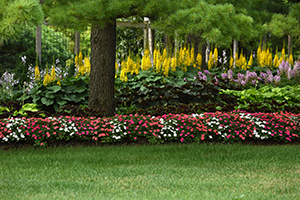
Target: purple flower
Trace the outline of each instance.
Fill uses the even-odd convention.
[[[292,77],[293,73],[292,75],[293,70],[289,67],[287,73],[286,71],[286,75],[288,79],[289,81],[293,76]]]
[[[203,74],[200,70],[198,73],[199,76],[203,76]]]
[[[280,76],[280,72],[277,68],[277,75]]]
[[[239,73],[238,74],[238,83],[242,84],[240,83],[245,80],[245,76],[243,74]]]
[[[228,72],[228,79],[231,80],[233,79],[233,73],[231,69],[229,69]]]
[[[260,76],[262,79],[266,79],[268,75],[265,73],[262,72],[261,71]]]
[[[206,75],[211,75],[211,74],[208,70],[204,70],[204,73],[208,74]]]
[[[276,75],[275,74],[274,79],[275,84],[279,84],[280,80],[280,76]]]
[[[229,76],[225,73],[223,73],[221,74],[222,78],[226,80],[228,77]]]
[[[215,75],[214,78],[216,81],[217,83],[218,81],[218,79]]]

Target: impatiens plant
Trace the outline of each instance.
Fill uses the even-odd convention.
[[[236,141],[265,140],[283,142],[288,142],[298,140],[300,127],[300,115],[282,112],[276,113],[248,113],[240,111],[234,111],[232,112],[215,112],[189,115],[183,114],[166,114],[161,116],[127,115],[118,115],[108,118],[98,118],[92,117],[88,118],[76,117],[49,117],[44,119],[40,118],[8,118],[0,120],[0,139],[2,143],[8,144],[20,142],[42,146],[59,142],[78,142],[83,141],[101,143],[130,143],[138,141],[154,144],[169,142],[177,142],[181,143],[190,142],[204,142],[209,141],[213,142],[224,141]]]

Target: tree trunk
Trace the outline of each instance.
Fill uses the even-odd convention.
[[[262,38],[261,47],[262,52],[266,47],[267,35],[265,34]]]
[[[195,54],[194,56],[196,57],[198,53],[198,48],[201,41],[201,39],[199,35],[192,34],[188,34],[186,38],[187,43],[189,44],[190,48],[193,47],[194,47],[194,54]]]
[[[99,24],[93,24],[91,32],[91,66],[89,88],[89,101],[88,108],[94,108],[104,110],[104,116],[108,117],[115,115],[115,98],[114,94],[115,78],[115,70],[116,48],[116,19],[113,19],[109,22],[107,22],[105,27],[100,28]]]
[[[36,29],[36,52],[38,56],[39,65],[40,64],[42,64],[42,57],[41,50],[42,52],[41,42],[42,44],[41,39],[42,39],[41,32],[41,26],[37,26]]]
[[[292,37],[289,33],[288,36],[288,59],[290,56],[291,53],[292,55]],[[291,64],[293,64],[292,62]]]

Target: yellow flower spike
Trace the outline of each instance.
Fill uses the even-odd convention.
[[[240,66],[239,63],[239,58],[238,60],[239,56],[238,58],[238,53],[237,51],[234,57],[235,65],[236,68]]]
[[[213,58],[212,51],[210,51],[208,65],[208,70],[211,70],[213,66],[214,62]]]
[[[50,80],[50,76],[47,72],[44,78],[43,85],[47,86],[47,84],[51,82]]]
[[[115,62],[115,72],[117,72],[119,67],[117,62]]]
[[[196,59],[196,64],[198,69],[201,69],[202,61],[202,56],[199,52]]]
[[[78,57],[76,54],[75,59],[75,66],[78,67],[79,66]]]
[[[50,82],[51,82],[55,81],[56,77],[55,69],[53,65],[51,72],[50,78]]]
[[[278,55],[276,52],[273,62],[273,66],[275,67],[279,67],[279,60]]]
[[[285,62],[285,49],[283,47],[281,54],[282,61],[283,59]]]
[[[176,71],[176,66],[177,60],[176,56],[172,58],[171,63],[171,70],[172,72]]]
[[[194,66],[195,62],[195,55],[194,48],[191,48],[190,53],[190,59],[191,63],[195,68],[195,64]]]
[[[78,64],[79,66],[83,65],[83,56],[81,52],[80,51],[78,58]]]
[[[250,66],[250,68],[253,64],[253,58],[252,51],[249,59],[248,66]]]
[[[159,52],[156,48],[153,53],[153,65],[156,66],[157,61]]]
[[[171,58],[166,58],[163,65],[164,65],[163,70],[164,68],[163,72],[166,77],[168,77],[169,71],[170,66]]]
[[[233,68],[234,59],[231,55],[229,63],[231,65],[228,67]]]
[[[291,53],[288,60],[289,64],[293,65],[294,61],[293,59],[293,55]]]
[[[88,74],[89,76],[90,70],[90,62],[89,58],[85,56],[84,61],[85,70],[85,74]]]
[[[213,63],[214,61],[214,66],[217,66],[218,60],[218,54],[217,45],[214,50],[214,59]]]
[[[179,66],[183,63],[184,57],[184,49],[183,51],[182,46],[179,51],[179,56],[177,62],[178,60],[178,66]]]
[[[160,59],[157,59],[156,66],[156,73],[160,73],[161,65]]]
[[[39,68],[37,65],[35,68],[35,81],[39,81],[41,79],[40,70],[39,72]]]
[[[261,54],[262,52],[260,44],[257,51],[257,61],[260,65],[261,61]]]
[[[270,52],[268,55],[268,66],[272,67],[272,54]]]

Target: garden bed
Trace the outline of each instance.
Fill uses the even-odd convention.
[[[42,118],[12,118],[2,119],[0,123],[0,133],[1,145],[5,148],[32,145],[39,147],[50,146],[61,146],[68,145],[72,146],[85,145],[144,144],[181,143],[223,143],[240,142],[250,144],[299,144],[300,114],[294,114],[286,112],[270,113],[248,113],[240,111],[233,111],[231,112],[210,112],[189,115],[185,114],[166,114],[161,116],[127,115],[115,115],[114,117],[98,118],[92,117],[88,118],[67,116]]]

